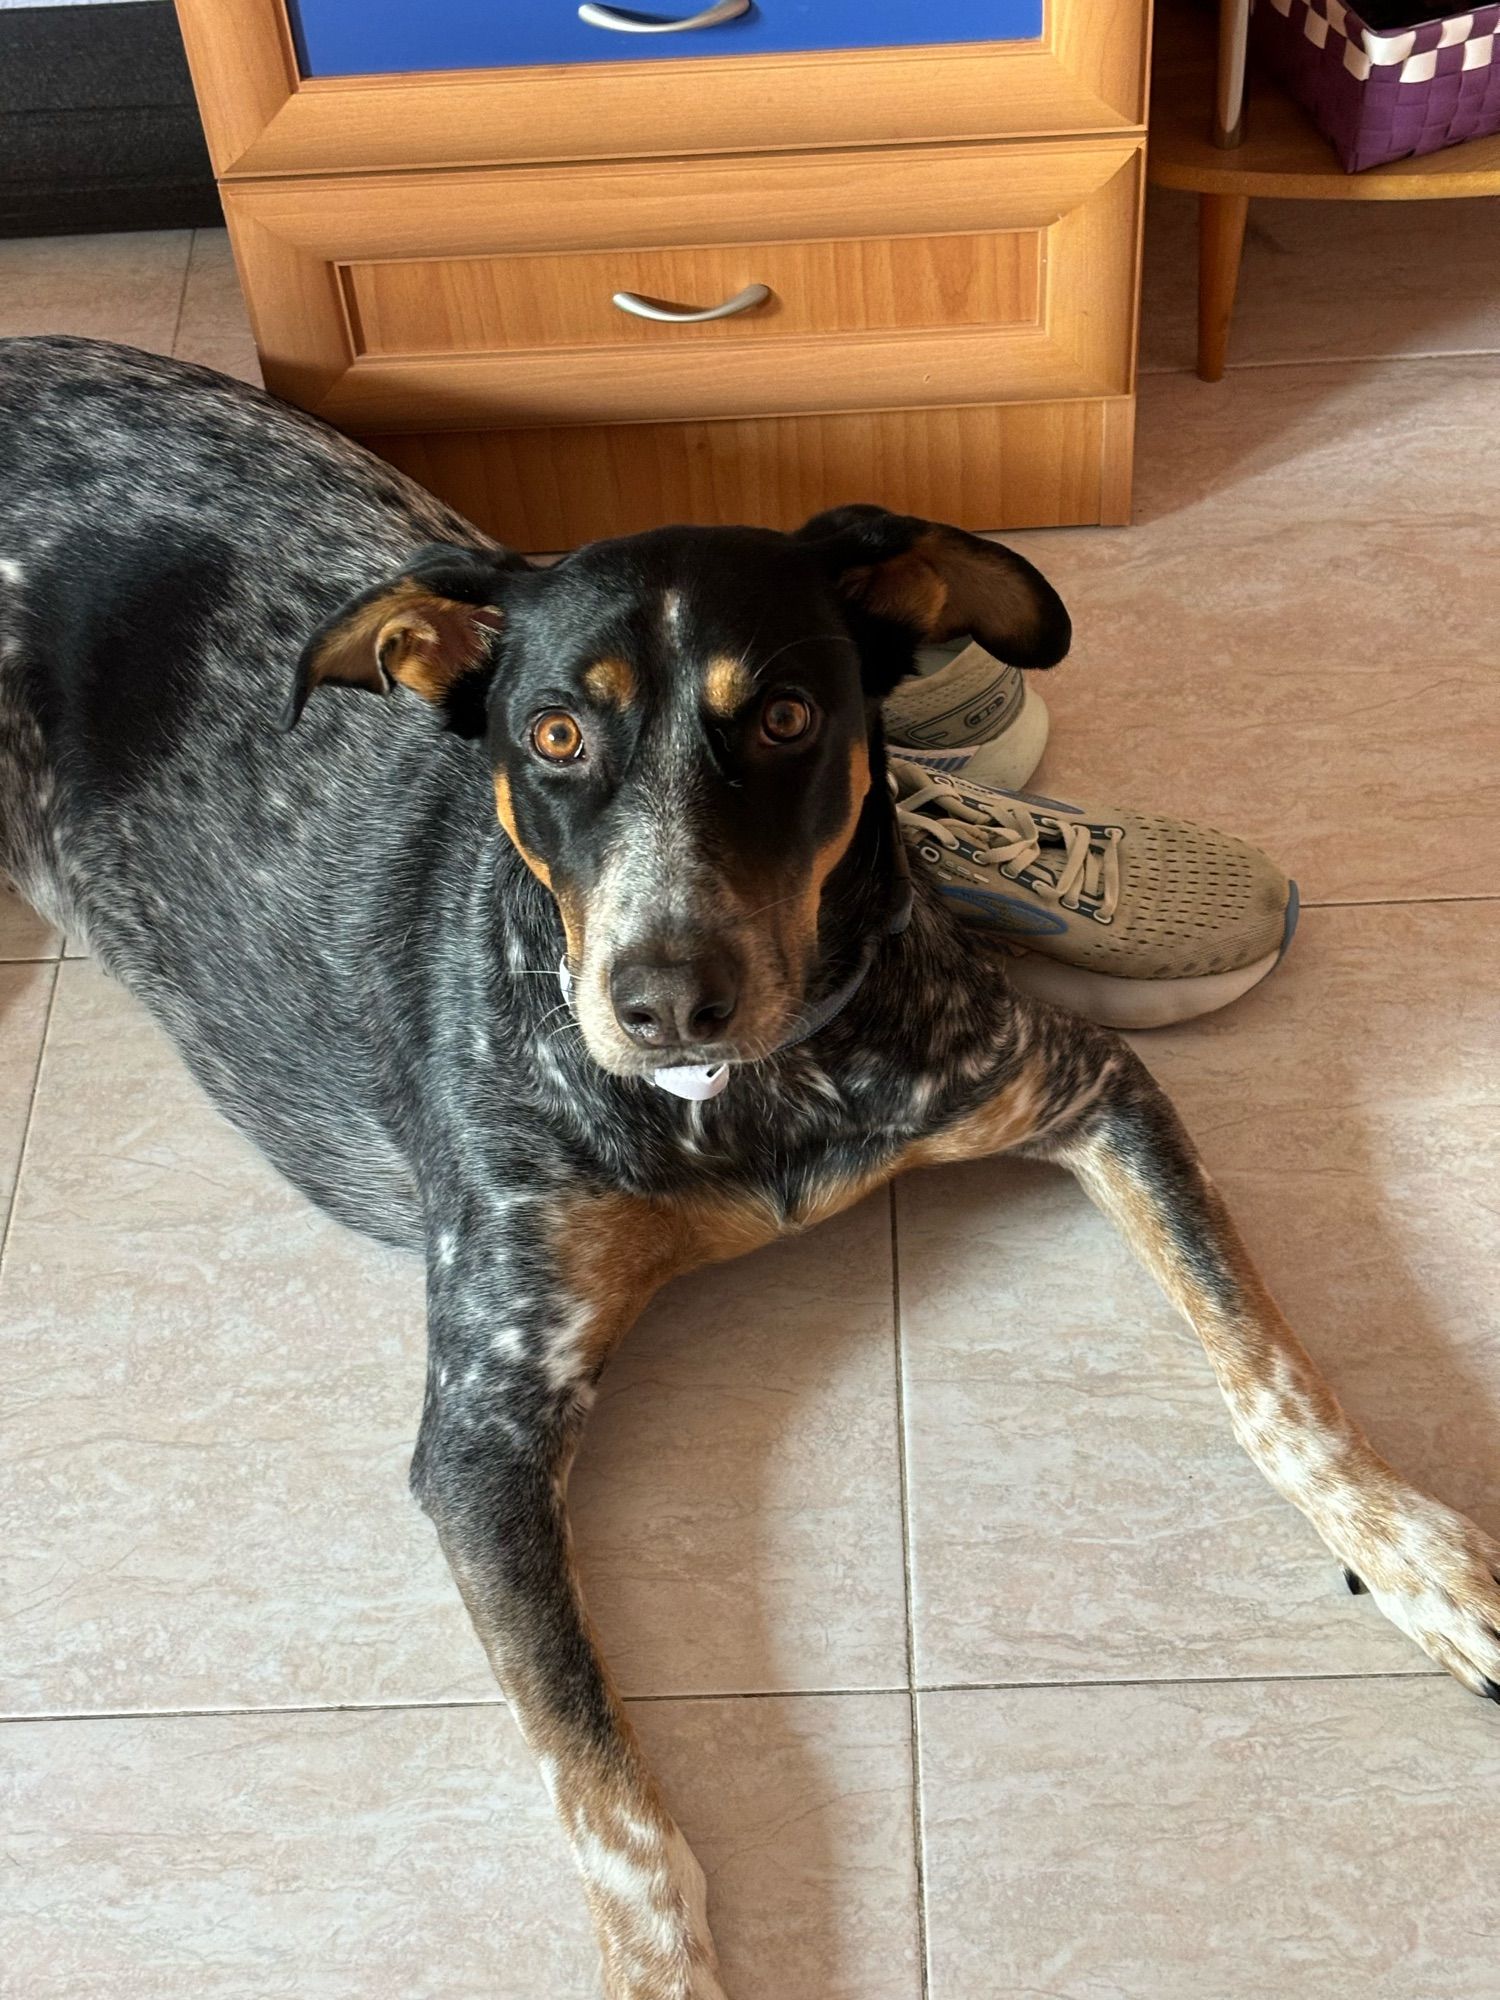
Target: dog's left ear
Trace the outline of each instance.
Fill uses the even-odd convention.
[[[314,688],[329,681],[386,695],[397,680],[444,710],[450,728],[469,737],[483,734],[492,642],[504,624],[504,597],[517,574],[531,571],[524,559],[503,548],[476,552],[442,544],[420,549],[402,570],[347,602],[315,631],[303,649],[283,717],[283,728],[293,728]]]
[[[819,514],[793,536],[823,565],[848,605],[865,660],[868,692],[882,697],[911,667],[914,647],[970,636],[1001,661],[1023,668],[1047,668],[1066,656],[1071,640],[1071,621],[1060,597],[1038,570],[1013,551],[959,529],[867,505],[850,505]]]

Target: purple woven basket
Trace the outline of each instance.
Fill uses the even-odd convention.
[[[1257,39],[1261,52],[1293,96],[1309,111],[1348,173],[1500,132],[1500,3],[1397,31],[1377,32],[1338,0],[1256,0]]]

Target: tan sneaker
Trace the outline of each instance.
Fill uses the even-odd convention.
[[[1207,828],[1157,815],[1076,807],[1031,795],[977,785],[897,754],[891,759],[891,785],[903,838],[912,858],[938,877],[945,897],[965,918],[997,935],[1016,956],[1008,971],[1015,986],[1108,1026],[1134,1028],[1166,1025],[1227,1005],[1269,974],[1291,941],[1299,908],[1296,888],[1258,848]]]
[[[1000,661],[976,643],[922,648],[917,657],[917,673],[898,685],[882,706],[886,733],[899,757],[907,746],[941,768],[966,771],[976,783],[1008,789],[1023,787],[1037,766],[1047,742],[1050,716],[1041,697],[1017,668]]]

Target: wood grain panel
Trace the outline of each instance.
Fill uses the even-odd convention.
[[[771,341],[805,334],[1005,326],[1037,322],[1040,310],[1040,236],[1035,230],[1000,233],[629,250],[536,257],[361,263],[342,267],[356,355],[415,356],[546,347],[658,346],[672,350],[724,341]],[[715,306],[753,283],[766,283],[772,294],[762,305],[731,319],[675,327],[635,317],[611,303],[620,289],[683,309]]]
[[[1097,368],[1066,339],[1051,339],[1047,329],[1021,327],[976,332],[854,337],[831,335],[772,343],[689,342],[690,327],[680,348],[542,349],[495,354],[368,361],[349,368],[318,400],[318,413],[342,428],[357,430],[450,428],[649,421],[989,402],[1125,393],[1129,385],[1123,366]]]
[[[227,213],[248,215],[286,241],[341,262],[560,253],[595,249],[746,244],[1045,228],[1078,206],[1139,155],[1139,140],[1121,139],[893,148],[854,154],[819,151],[754,158],[649,160],[458,172],[232,182],[223,189]]]
[[[754,161],[689,162],[229,186],[224,197],[269,386],[350,429],[378,432],[802,414],[848,409],[1124,395],[1130,391],[1141,162],[1137,144],[1097,140],[1078,144],[929,148],[857,156],[786,155]],[[343,295],[338,268],[419,258],[452,261],[612,248],[626,234],[653,239],[662,255],[712,238],[724,272],[747,268],[726,246],[775,249],[812,267],[835,240],[926,233],[944,216],[954,237],[1041,234],[1041,313],[1010,325],[894,333],[783,332],[774,341],[745,322],[661,329],[669,337],[620,342],[602,367],[597,350],[573,343],[576,295],[534,297],[525,307],[530,336],[560,310],[555,346],[466,350],[472,319],[444,337],[438,288],[424,305],[408,291]],[[406,358],[358,353],[369,303],[380,329],[389,317],[450,351]],[[1000,299],[999,278],[979,273],[975,300]],[[331,380],[328,361],[342,343],[343,369]]]
[[[215,169],[221,178],[402,170],[550,160],[771,151],[808,146],[855,147],[957,139],[1116,132],[1143,126],[1149,11],[1144,0],[1048,0],[1044,35],[1036,42],[631,63],[625,88],[611,64],[301,81],[292,65],[282,0],[176,0]]]
[[[821,509],[849,501],[870,501],[979,530],[1097,523],[1101,509],[1101,430],[1107,412],[1131,410],[1133,398],[1115,404],[1089,401],[719,422],[367,437],[366,442],[499,539],[530,552],[554,552],[603,535],[636,532],[671,521],[791,528]]]

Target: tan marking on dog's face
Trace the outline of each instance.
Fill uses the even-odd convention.
[[[527,866],[550,892],[553,886],[550,867],[526,845],[517,828],[509,779],[505,771],[496,771],[493,780],[497,816],[502,827]]]
[[[816,849],[805,868],[744,874],[733,879],[733,890],[743,909],[755,913],[756,925],[773,946],[775,957],[793,981],[810,963],[816,949],[823,894],[828,880],[853,844],[870,786],[868,744],[862,736],[851,743],[848,761],[848,796],[843,816],[836,831]]]
[[[783,949],[805,964],[815,949],[823,894],[828,880],[851,847],[870,787],[870,770],[867,740],[861,736],[851,744],[848,769],[848,799],[845,815],[837,831],[815,852],[802,895],[786,910],[792,921],[782,935]]]
[[[634,671],[628,662],[618,656],[605,656],[588,667],[583,677],[585,689],[595,702],[624,710],[637,698],[638,688]]]
[[[554,897],[563,923],[569,950],[569,961],[575,968],[582,963],[585,938],[583,918],[576,899],[566,888],[555,883],[549,865],[525,843],[517,828],[509,779],[504,771],[496,771],[493,780],[497,816],[503,829],[530,871]]]
[[[703,675],[703,699],[710,712],[724,719],[732,718],[749,700],[754,691],[754,677],[743,662],[728,656],[721,656],[711,660]]]

